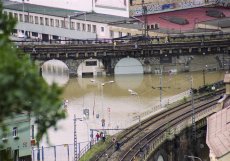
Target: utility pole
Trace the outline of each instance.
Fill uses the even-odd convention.
[[[160,88],[159,86],[160,92],[160,105],[162,108],[162,72],[161,70],[160,81]]]
[[[147,35],[148,37],[147,23],[147,8],[148,7],[144,6],[144,0],[142,0],[142,18],[144,22],[143,27],[144,30],[142,30],[143,32],[142,33],[144,37],[145,39]]]
[[[77,151],[78,149],[80,153],[80,147],[79,145],[79,150],[77,146],[78,146],[77,139],[77,128],[76,124],[77,120],[83,121],[83,119],[81,118],[76,118],[76,114],[74,114],[74,161],[78,161],[79,159],[79,157],[78,157],[80,154],[78,156]]]
[[[192,140],[195,141],[196,139],[196,130],[195,115],[195,110],[194,103],[193,88],[193,80],[192,75],[190,79],[191,87],[191,94],[192,100],[191,98],[192,110]]]
[[[74,113],[74,161],[77,161],[77,134],[76,123],[77,119],[76,121],[76,116]]]
[[[161,71],[160,75],[160,79],[159,77],[160,81],[160,86],[158,87],[152,87],[153,89],[157,89],[156,88],[160,90],[160,107],[162,107],[162,94],[163,88],[171,88],[169,87],[163,87],[162,77],[163,73],[162,75],[163,71],[162,73],[163,70],[162,67],[160,73]]]
[[[205,69],[203,69],[203,85],[204,87],[206,83],[205,80]]]

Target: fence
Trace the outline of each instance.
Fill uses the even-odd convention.
[[[162,105],[159,104],[155,105],[154,106],[139,114],[133,117],[133,121],[137,120],[144,117],[148,116],[154,112],[156,112],[162,110],[165,106],[180,100],[184,98],[185,97],[191,96],[189,95],[191,94],[190,90],[188,90],[186,91],[181,93],[174,96],[170,97],[167,99],[163,99],[162,101]]]
[[[45,147],[33,148],[32,151],[32,161],[74,161],[74,145],[72,144],[65,144],[61,145],[58,145],[49,147]],[[82,156],[83,150],[84,152],[86,151],[85,148],[88,147],[89,147],[89,142],[80,142],[79,144],[78,142],[78,147],[77,156]]]

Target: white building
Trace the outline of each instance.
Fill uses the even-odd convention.
[[[4,13],[16,18],[18,22],[16,28],[15,26],[14,34],[18,36],[23,35],[33,38],[39,39],[45,41],[53,40],[84,39],[93,39],[97,38],[100,39],[104,39],[113,38],[115,35],[120,36],[124,36],[130,33],[115,33],[112,31],[110,31],[110,23],[125,22],[136,21],[135,19],[98,13],[92,12],[81,12],[83,11],[65,9],[50,7],[26,3],[10,2],[4,2]],[[41,0],[41,5],[43,1]]]
[[[60,8],[71,10],[76,10],[80,11],[91,12],[93,11],[97,13],[107,14],[114,15],[118,16],[129,17],[129,1],[127,0],[24,0],[25,4],[26,3],[45,6],[49,7]],[[14,1],[19,2],[23,2],[23,0],[11,0]]]

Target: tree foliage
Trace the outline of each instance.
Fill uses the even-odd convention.
[[[55,127],[58,120],[65,118],[65,114],[61,108],[62,102],[60,98],[62,91],[58,86],[54,84],[50,86],[47,84],[39,74],[39,71],[34,62],[30,60],[29,56],[24,53],[15,47],[15,45],[10,42],[9,39],[10,34],[16,23],[14,19],[3,14],[2,10],[3,10],[1,3],[0,4],[0,93],[0,125],[4,126],[4,121],[6,118],[13,117],[19,113],[24,112],[28,112],[31,116],[35,118],[37,125],[37,140],[40,140],[44,134],[47,134],[47,129],[51,127]]]

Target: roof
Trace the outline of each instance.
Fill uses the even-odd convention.
[[[224,81],[224,83],[230,83],[230,74],[225,74]]]
[[[224,28],[230,27],[230,17],[226,17],[228,18],[217,19],[204,22],[204,24],[211,25],[219,27]]]
[[[85,12],[74,10],[64,9],[60,8],[50,7],[45,6],[37,5],[26,3],[24,3],[24,11],[27,12],[40,14],[53,16],[60,17],[66,17],[71,16],[71,19],[74,19],[88,21],[102,23],[110,23],[120,21],[125,21],[123,22],[132,21],[136,19],[126,17],[116,16],[105,14],[96,13],[92,12]],[[23,11],[23,3],[13,2],[9,3],[5,2],[4,4],[4,8],[18,11]]]
[[[206,15],[206,11],[212,9],[209,7],[210,8],[204,7],[200,7],[196,8],[186,9],[174,11],[169,12],[157,13],[151,15],[147,15],[147,20],[148,24],[155,24],[155,23],[159,24],[159,27],[162,28],[166,28],[170,30],[181,31],[189,31],[194,30],[195,25],[202,22],[203,23],[206,21],[218,19],[218,20],[222,20],[224,18],[219,18],[211,17]],[[184,25],[181,25],[174,23],[171,22],[161,18],[162,16],[165,17],[174,17],[186,19],[189,23]],[[229,18],[230,16],[230,10],[228,9],[223,8],[219,7],[213,7],[214,10],[220,11],[225,14],[225,16]],[[144,18],[145,17],[140,16],[136,18],[138,18],[143,20]]]
[[[74,10],[69,10],[58,8],[44,6],[31,4],[27,3],[24,3],[24,11],[27,12],[41,14],[53,16],[62,17],[66,17],[68,16],[80,11]],[[19,11],[23,11],[23,3],[19,3],[15,2],[14,3],[10,2],[12,3],[4,3],[3,5],[5,9],[9,9]]]
[[[225,155],[230,152],[230,110],[230,106],[227,107],[229,108],[226,108],[207,118],[207,143],[210,149],[214,154],[217,158],[219,158]]]
[[[96,13],[88,13],[85,15],[83,14],[76,17],[73,17],[73,19],[82,20],[90,21],[93,22],[106,23],[106,24],[116,22],[120,22],[124,21],[123,22],[131,21],[135,20],[132,18],[128,18],[119,16],[115,16],[106,14]]]

